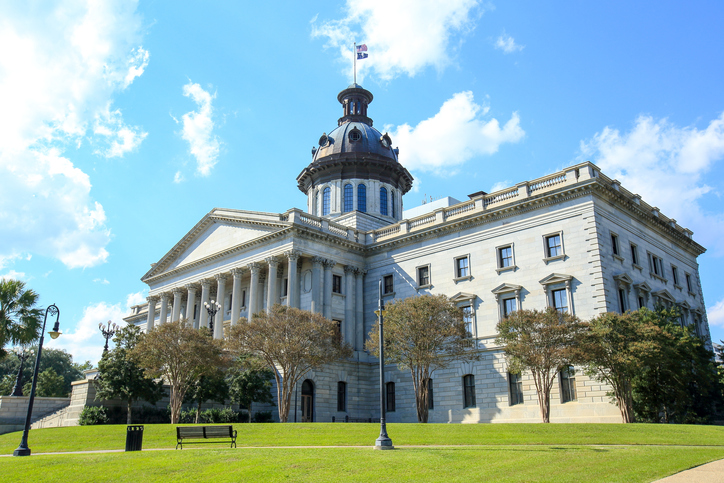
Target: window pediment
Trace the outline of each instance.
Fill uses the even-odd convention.
[[[574,278],[570,275],[555,273],[553,273],[538,282],[543,286],[559,283],[569,282]]]
[[[615,281],[619,283],[620,284],[629,285],[629,286],[633,284],[633,280],[625,273],[621,273],[621,274],[616,275],[613,277]]]
[[[497,295],[505,293],[514,292],[518,292],[522,290],[523,286],[507,283],[503,283],[491,291],[493,294]]]
[[[634,284],[634,288],[638,291],[641,292],[650,293],[651,291],[651,287],[645,282],[640,282],[642,283]]]
[[[655,292],[651,294],[661,299],[671,303],[676,303],[676,300],[666,289]]]
[[[468,302],[474,302],[477,297],[477,295],[469,293],[461,292],[460,292],[455,295],[451,297],[449,299],[455,303]]]

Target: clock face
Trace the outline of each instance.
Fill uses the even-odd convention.
[[[323,147],[327,145],[329,140],[325,132],[321,137],[320,136],[319,143],[320,147]]]

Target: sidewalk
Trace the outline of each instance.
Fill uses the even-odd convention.
[[[671,476],[656,481],[653,483],[724,483],[724,459],[722,459],[687,470],[681,472]]]

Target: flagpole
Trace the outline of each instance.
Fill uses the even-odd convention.
[[[356,51],[356,42],[354,42],[353,49],[353,72],[354,72],[353,76],[354,80],[354,84],[356,84],[356,60],[357,56]]]

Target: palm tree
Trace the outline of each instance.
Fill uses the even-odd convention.
[[[0,359],[4,358],[7,353],[5,346],[9,342],[13,344],[24,343],[29,343],[37,339],[42,322],[42,310],[35,307],[39,295],[31,289],[25,290],[25,283],[18,280],[12,280],[0,279]]]

